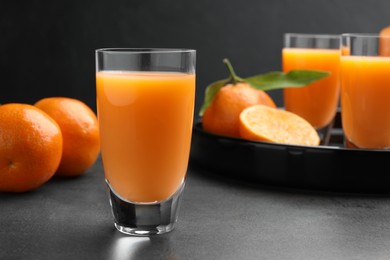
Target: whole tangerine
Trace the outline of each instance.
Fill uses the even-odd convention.
[[[241,112],[246,108],[253,105],[261,104],[276,108],[276,104],[270,96],[265,91],[256,89],[247,83],[243,82],[240,82],[235,84],[228,84],[222,87],[215,96],[208,108],[205,111],[202,118],[202,126],[205,131],[216,134],[234,137],[240,137],[239,132],[239,117]]]
[[[57,171],[54,175],[69,177],[82,175],[95,163],[99,155],[100,151],[99,130],[97,117],[94,111],[85,103],[78,99],[66,97],[46,97],[36,102],[34,105],[38,108],[44,111],[57,122],[61,130],[63,138],[63,149],[61,161]]]
[[[0,191],[5,192],[24,192],[36,189],[52,178],[58,167],[61,159],[63,139],[59,125],[48,115],[39,109],[31,105],[19,103],[8,103],[0,106]]]
[[[389,39],[390,33],[390,26],[389,26],[382,28],[379,33],[380,38],[379,39],[379,51],[380,56],[390,56],[390,37]]]

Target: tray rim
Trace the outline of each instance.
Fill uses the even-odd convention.
[[[310,146],[290,144],[284,144],[271,142],[251,140],[235,137],[225,136],[212,133],[203,130],[202,123],[201,119],[197,119],[193,126],[193,131],[197,131],[197,132],[214,138],[223,140],[223,139],[231,141],[231,142],[244,143],[256,145],[261,145],[275,147],[286,147],[299,149],[312,150],[334,150],[346,152],[351,152],[351,153],[355,152],[384,153],[390,153],[390,149],[379,149],[351,148],[332,145],[322,145]],[[337,127],[332,130],[334,131],[343,129]]]
[[[201,119],[196,120],[193,126],[193,139],[191,144],[190,165],[202,169],[213,172],[214,174],[252,183],[277,187],[291,188],[303,190],[350,193],[357,194],[390,194],[390,175],[386,171],[390,157],[390,150],[384,149],[365,149],[344,147],[344,137],[339,113],[338,112],[331,134],[330,145],[323,145],[311,146],[287,144],[250,140],[210,133],[203,130]],[[356,167],[362,171],[351,170]]]

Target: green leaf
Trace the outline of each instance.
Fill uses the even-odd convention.
[[[244,81],[248,83],[256,89],[260,89],[265,91],[278,89],[290,87],[302,87],[321,79],[325,78],[331,74],[330,72],[314,70],[292,70],[286,73],[276,71],[245,78]]]
[[[228,83],[231,79],[232,78],[229,78],[225,79],[214,82],[207,86],[206,90],[205,91],[205,95],[204,102],[200,110],[199,115],[202,116],[203,116],[204,112],[211,103],[214,97],[220,89],[221,88]]]

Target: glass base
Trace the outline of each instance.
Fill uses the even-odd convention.
[[[322,145],[326,146],[330,144],[331,133],[335,122],[335,118],[333,118],[331,122],[329,124],[322,128],[316,129],[318,134],[319,134],[320,138],[320,145]]]
[[[106,179],[106,183],[108,188],[111,207],[115,222],[115,226],[117,230],[127,235],[142,236],[147,236],[166,233],[173,230],[177,221],[178,215],[183,193],[185,182],[183,182],[175,193],[169,198],[167,200],[155,203],[137,203],[126,200],[117,195]]]

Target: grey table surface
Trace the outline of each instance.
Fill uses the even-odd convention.
[[[100,158],[88,172],[78,178],[68,179],[53,178],[36,191],[18,194],[0,193],[0,259],[168,259],[172,260],[187,259],[390,259],[390,195],[363,195],[305,191],[274,187],[269,187],[254,183],[248,183],[213,174],[202,169],[189,168],[184,196],[176,229],[170,233],[159,236],[145,237],[134,237],[123,235],[114,228],[107,195],[104,184],[104,176]]]

